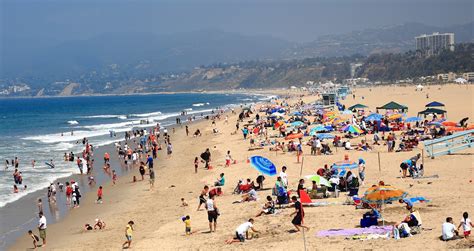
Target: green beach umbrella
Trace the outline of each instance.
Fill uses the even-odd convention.
[[[331,185],[328,180],[321,176],[317,175],[308,175],[304,177],[310,180],[314,181],[319,185],[323,185],[327,187],[331,187]]]

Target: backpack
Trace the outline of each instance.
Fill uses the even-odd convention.
[[[359,179],[356,177],[354,177],[351,182],[350,187],[353,188],[358,188],[360,184],[359,183]]]

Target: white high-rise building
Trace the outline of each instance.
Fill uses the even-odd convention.
[[[416,50],[421,52],[425,55],[430,56],[439,54],[442,50],[449,49],[450,51],[454,51],[454,33],[444,33],[442,34],[438,33],[434,33],[430,35],[425,34],[415,37],[416,43]]]

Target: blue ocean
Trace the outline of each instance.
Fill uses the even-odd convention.
[[[82,150],[82,139],[86,136],[94,147],[109,144],[123,139],[124,132],[136,128],[150,127],[158,122],[164,127],[174,124],[181,112],[186,111],[188,115],[180,120],[185,121],[186,117],[195,116],[197,120],[202,116],[208,114],[214,109],[219,108],[223,109],[268,99],[267,96],[236,94],[155,94],[151,95],[75,97],[28,98],[8,99],[0,99],[0,159],[3,163],[0,174],[0,208],[28,194],[47,187],[49,183],[60,177],[67,177],[79,171],[73,162],[63,162],[63,156],[67,151],[76,153]],[[10,163],[16,156],[19,160],[19,169],[22,173],[23,183],[19,188],[20,192],[13,193],[14,180],[12,175],[15,168]],[[56,168],[52,169],[46,165],[52,158]],[[117,137],[111,137],[110,131],[114,131]],[[151,124],[142,124],[146,120]],[[31,164],[35,160],[35,169]],[[6,159],[10,164],[6,165]],[[25,184],[27,189],[23,190]]]

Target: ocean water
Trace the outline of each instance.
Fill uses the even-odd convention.
[[[206,115],[216,108],[227,108],[255,102],[270,98],[266,96],[236,94],[156,94],[150,95],[79,97],[42,98],[0,99],[0,159],[2,163],[0,170],[0,208],[28,194],[46,187],[57,178],[66,177],[79,172],[75,163],[62,161],[64,153],[71,152],[77,153],[83,150],[82,140],[85,136],[94,147],[109,144],[123,139],[125,131],[129,131],[133,128],[149,128],[159,122],[163,126],[175,124],[175,118],[185,109],[188,113],[188,117],[193,115],[199,118],[202,114]],[[23,183],[19,193],[13,193],[13,175],[14,167],[10,165],[5,171],[5,159],[10,161],[16,157],[20,159],[19,169],[22,173]],[[53,158],[56,168],[52,169],[45,165]],[[151,123],[147,125],[140,124],[140,120],[147,120]],[[115,131],[117,137],[110,137],[110,130]],[[37,161],[34,169],[31,164],[32,160]],[[23,191],[23,185],[27,184],[27,189]],[[183,123],[187,117],[181,117]]]

